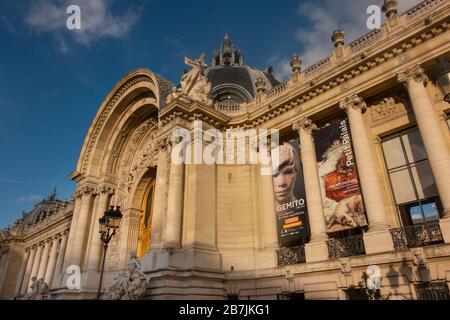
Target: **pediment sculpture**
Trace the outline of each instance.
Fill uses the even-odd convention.
[[[168,95],[166,103],[170,102],[174,99],[180,97],[186,97],[192,100],[207,104],[211,104],[212,102],[211,95],[212,85],[206,76],[204,71],[207,66],[204,61],[204,54],[201,54],[199,58],[194,60],[190,59],[186,57],[184,61],[186,65],[190,66],[192,69],[184,74],[181,78],[180,84],[179,88],[173,88],[171,93]]]
[[[102,300],[139,300],[144,294],[148,284],[148,280],[146,275],[142,272],[141,268],[141,264],[134,250],[131,254],[128,270],[127,271],[119,272],[116,276],[112,285],[102,296]]]

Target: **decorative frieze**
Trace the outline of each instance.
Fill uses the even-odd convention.
[[[391,97],[386,97],[377,104],[371,106],[369,110],[370,110],[370,117],[372,125],[376,125],[380,123],[384,123],[387,120],[391,119],[407,114],[408,110],[406,101],[403,97],[397,96],[389,96]]]

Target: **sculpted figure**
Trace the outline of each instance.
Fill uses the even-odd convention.
[[[212,86],[205,75],[204,70],[207,66],[204,62],[204,56],[203,52],[198,59],[194,60],[185,57],[185,64],[193,68],[181,77],[179,89],[173,88],[171,92],[166,99],[166,104],[177,98],[181,95],[189,98],[193,100],[208,104],[212,103],[212,99],[210,97]]]
[[[114,280],[114,283],[102,297],[103,300],[137,300],[141,298],[144,293],[146,289],[148,284],[148,280],[145,274],[141,270],[141,264],[134,250],[131,254],[129,265],[127,271],[118,273]]]

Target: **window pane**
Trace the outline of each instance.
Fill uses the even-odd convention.
[[[417,200],[414,192],[413,185],[408,171],[405,167],[404,169],[395,170],[390,173],[390,178],[396,201],[397,204],[408,202],[415,201]]]
[[[430,221],[439,220],[439,214],[437,208],[437,206],[435,202],[431,202],[431,203],[424,204],[422,207],[425,217],[426,221]]]
[[[402,136],[407,157],[409,163],[411,163],[422,160],[427,158],[427,155],[420,135],[418,129],[411,131]]]
[[[400,137],[399,137],[383,142],[382,145],[385,157],[387,168],[390,169],[405,165],[407,163],[406,162],[403,150],[401,144]]]
[[[423,161],[418,163],[411,165],[411,170],[415,183],[419,199],[422,199],[434,196],[437,196],[437,192],[432,173],[428,161]]]
[[[414,225],[417,224],[425,222],[424,221],[424,220],[421,209],[419,204],[412,206],[409,208],[409,212]]]

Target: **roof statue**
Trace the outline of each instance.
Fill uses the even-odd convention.
[[[178,89],[173,89],[171,95],[170,93],[167,99],[167,104],[175,98],[181,95],[202,103],[208,104],[212,104],[211,93],[212,86],[211,84],[206,76],[204,71],[207,66],[204,61],[205,54],[203,52],[199,58],[195,60],[185,57],[185,64],[193,68],[181,77],[180,86]]]

